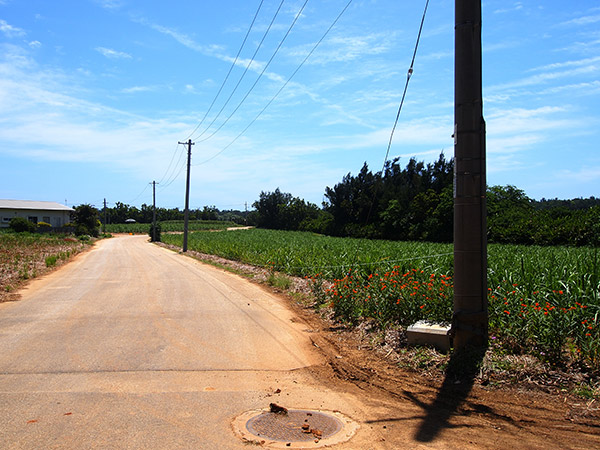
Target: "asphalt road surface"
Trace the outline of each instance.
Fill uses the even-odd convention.
[[[60,269],[31,283],[23,292],[21,301],[0,304],[0,448],[87,448],[233,449],[249,447],[233,430],[232,421],[246,411],[265,408],[273,401],[291,408],[339,411],[351,417],[361,417],[364,406],[353,396],[320,383],[305,368],[322,363],[322,357],[310,340],[310,330],[293,316],[280,299],[256,284],[147,242],[146,236],[120,236],[98,242],[93,249]],[[353,439],[339,448],[378,448],[377,438],[369,435],[368,427],[361,427]]]

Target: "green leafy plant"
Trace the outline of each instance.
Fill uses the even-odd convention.
[[[21,217],[16,217],[10,220],[10,227],[13,231],[18,232],[28,232],[32,233],[36,231],[36,225],[28,220]]]
[[[161,225],[159,222],[155,224],[151,224],[149,228],[148,233],[150,237],[152,242],[161,242]]]
[[[55,266],[59,257],[58,255],[57,255],[46,256],[45,261],[46,267],[51,267]]]

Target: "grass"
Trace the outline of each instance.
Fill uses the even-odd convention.
[[[287,290],[291,287],[292,283],[291,279],[287,276],[276,273],[271,273],[266,280],[267,284],[275,288],[282,290]]]

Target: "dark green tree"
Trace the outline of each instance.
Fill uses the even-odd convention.
[[[321,213],[320,209],[315,205],[302,199],[295,197],[288,193],[282,193],[278,188],[273,192],[261,192],[259,199],[253,205],[256,210],[256,215],[250,217],[258,227],[275,229],[290,230],[301,230],[305,227],[315,226],[318,218]]]
[[[505,186],[492,186],[487,188],[487,217],[488,239],[491,242],[521,244],[533,244],[532,233],[534,227],[533,216],[533,206],[524,191],[511,185]]]
[[[258,201],[254,202],[253,206],[258,213],[256,223],[258,227],[274,229],[283,229],[281,219],[280,210],[287,206],[292,199],[292,195],[288,193],[282,193],[278,187],[274,192],[261,192]]]
[[[75,231],[76,235],[88,235],[96,237],[99,235],[99,213],[97,209],[88,204],[83,204],[74,208],[74,215]]]

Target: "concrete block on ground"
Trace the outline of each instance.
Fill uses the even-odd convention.
[[[451,345],[449,333],[451,327],[438,324],[433,324],[426,321],[419,321],[407,328],[407,339],[409,345],[427,345],[432,346],[441,351],[446,352],[450,351]]]

